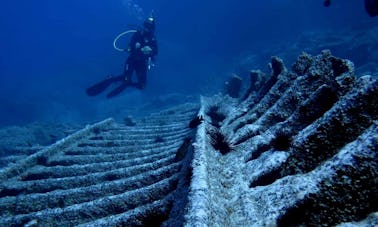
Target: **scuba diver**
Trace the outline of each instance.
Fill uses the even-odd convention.
[[[123,33],[115,39],[114,43],[114,47],[118,50],[115,45],[116,40],[123,34],[125,34],[128,32],[135,32],[131,38],[128,48],[123,50],[129,52],[129,55],[125,63],[124,69],[124,73],[122,75],[113,77],[112,76],[90,87],[86,91],[87,95],[92,96],[96,96],[102,92],[113,83],[120,83],[120,85],[108,94],[107,93],[107,98],[112,98],[120,93],[129,86],[133,86],[139,89],[144,89],[146,85],[147,73],[151,66],[154,59],[158,52],[157,41],[154,33],[155,31],[155,19],[151,16],[145,20],[141,29],[137,30],[131,30]],[[137,81],[136,83],[132,81],[132,75],[135,70],[137,77]]]
[[[364,0],[365,4],[365,9],[369,16],[373,17],[378,15],[378,0]],[[331,0],[324,0],[323,4],[325,7],[329,7],[331,4]]]

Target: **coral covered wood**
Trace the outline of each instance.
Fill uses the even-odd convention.
[[[289,71],[280,58],[272,57],[272,76],[257,86],[254,81],[241,99],[220,95],[201,98],[200,106],[196,104],[184,104],[137,121],[131,126],[124,126],[109,120],[88,127],[1,171],[0,200],[0,226],[15,225],[100,225],[104,226],[121,225],[141,226],[145,225],[180,226],[317,226],[321,225],[368,226],[377,225],[378,166],[377,159],[378,135],[378,81],[367,75],[356,78],[351,61],[336,58],[327,50],[316,56],[301,54]],[[189,129],[188,124],[197,115],[204,118],[197,128]]]

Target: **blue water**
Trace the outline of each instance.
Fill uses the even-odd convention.
[[[173,93],[188,95],[211,94],[222,90],[219,86],[228,76],[238,68],[238,59],[242,56],[252,53],[259,58],[255,61],[265,65],[277,47],[293,42],[304,32],[315,31],[319,32],[333,30],[336,34],[339,29],[347,27],[356,28],[378,22],[376,18],[367,17],[363,7],[363,1],[350,0],[334,1],[331,7],[325,8],[321,0],[308,0],[304,1],[292,0],[224,0],[214,1],[192,0],[188,1],[174,0],[113,0],[109,1],[91,0],[64,0],[60,1],[44,0],[2,0],[0,10],[0,126],[22,124],[37,121],[88,122],[100,120],[107,117],[118,116],[163,96]],[[156,67],[148,74],[147,88],[141,91],[131,88],[112,100],[107,100],[104,95],[88,98],[84,92],[87,87],[111,74],[116,75],[121,74],[127,54],[113,50],[113,39],[120,33],[140,24],[153,11],[156,19],[159,50]],[[352,58],[354,56],[339,56]]]

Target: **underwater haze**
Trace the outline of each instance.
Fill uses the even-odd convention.
[[[331,34],[335,36],[346,30],[366,30],[377,25],[377,18],[370,18],[364,10],[363,1],[350,0],[334,1],[330,7],[324,8],[322,0],[266,0],[262,1],[246,0],[189,1],[165,0],[114,0],[110,1],[88,0],[66,0],[62,1],[42,0],[1,0],[0,15],[0,126],[21,125],[37,121],[71,122],[82,123],[98,121],[110,117],[121,117],[130,114],[144,114],[136,110],[148,111],[148,107],[157,108],[166,100],[173,102],[177,99],[193,98],[197,101],[200,94],[209,95],[222,90],[222,83],[234,72],[248,80],[248,70],[260,68],[268,71],[267,63],[272,55],[296,56],[302,51],[316,49],[306,45],[293,51],[287,48],[302,39],[302,43],[314,44],[312,34]],[[155,67],[147,74],[147,87],[143,90],[128,88],[120,95],[112,99],[106,99],[105,94],[94,97],[88,97],[85,92],[86,88],[110,75],[118,75],[122,73],[127,53],[119,52],[113,48],[113,40],[120,33],[140,25],[152,12],[156,20],[156,33],[159,49]],[[340,49],[330,49],[338,57],[351,59],[358,65],[367,61],[365,54],[353,55]],[[128,43],[127,36],[120,40],[119,45],[126,47]]]

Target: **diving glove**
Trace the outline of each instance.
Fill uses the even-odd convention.
[[[148,55],[152,53],[152,48],[149,46],[143,46],[145,47],[141,48],[141,51],[144,53],[142,54]]]

